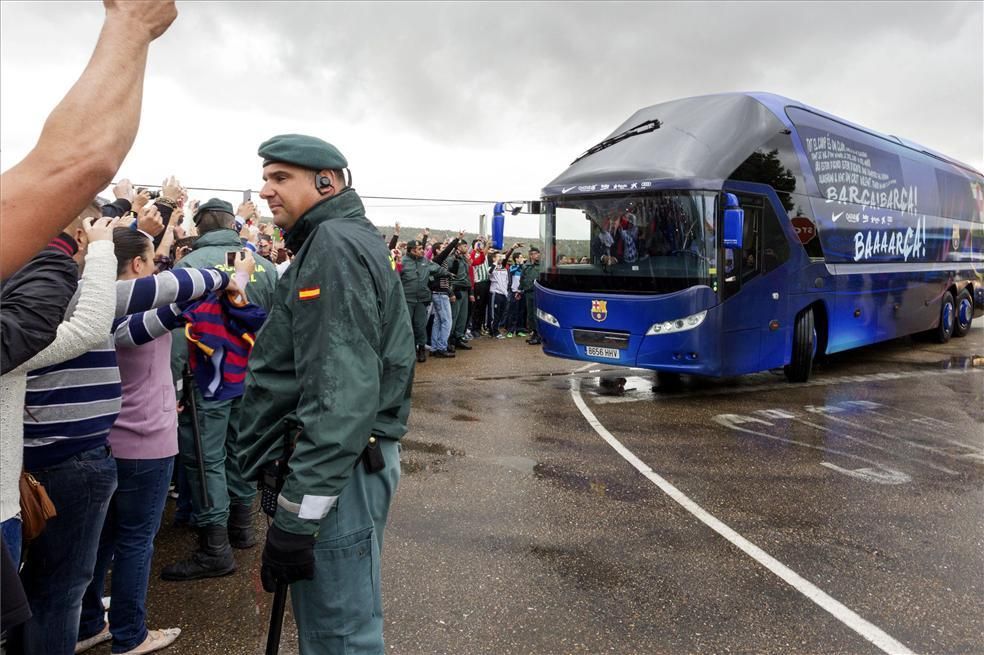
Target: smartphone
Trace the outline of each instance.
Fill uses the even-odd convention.
[[[234,268],[237,255],[238,255],[238,251],[234,251],[226,253],[226,265],[231,268]]]
[[[248,190],[243,191],[243,202],[249,202],[251,199],[251,190],[247,189]]]
[[[278,262],[281,263],[287,261],[288,257],[286,248],[280,247],[282,248],[278,248],[277,253]]]

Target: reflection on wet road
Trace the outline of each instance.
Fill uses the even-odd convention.
[[[771,372],[724,381],[689,381],[676,393],[655,392],[648,372],[550,359],[522,343],[482,340],[455,360],[429,361],[418,369],[410,431],[402,446],[402,478],[386,536],[383,573],[387,650],[393,653],[881,653],[984,653],[984,522],[984,330],[975,327],[970,336],[941,346],[905,339],[830,358],[807,385],[790,385]],[[170,653],[261,653],[269,598],[259,590],[256,573],[260,549],[236,553],[241,570],[228,578],[178,585],[152,581],[149,621],[185,629]],[[189,544],[191,535],[165,526],[158,540],[155,569]],[[283,653],[295,653],[289,617]],[[606,431],[631,457],[619,453],[602,435]],[[624,393],[604,379],[625,377]]]

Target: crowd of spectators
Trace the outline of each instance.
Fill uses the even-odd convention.
[[[400,227],[398,223],[389,242],[393,268],[401,277],[414,331],[418,362],[426,362],[428,354],[440,358],[453,358],[460,350],[471,350],[476,338],[483,336],[496,339],[523,338],[531,345],[542,343],[537,333],[533,285],[540,271],[538,247],[530,246],[526,255],[520,253],[523,243],[517,243],[505,251],[494,249],[488,236],[467,240],[463,229],[456,237],[432,242],[428,228],[409,241],[400,241]]]
[[[3,282],[4,338],[2,390],[2,460],[2,529],[6,550],[20,576],[32,616],[7,635],[10,652],[45,653],[81,652],[110,639],[115,653],[148,653],[169,645],[180,635],[180,628],[147,629],[146,600],[154,539],[160,525],[169,489],[179,489],[177,522],[191,522],[200,530],[199,547],[189,558],[164,568],[163,579],[179,581],[228,574],[236,569],[231,548],[251,548],[255,489],[227,466],[226,434],[235,432],[235,407],[216,419],[215,402],[238,373],[238,388],[220,399],[238,401],[249,345],[240,340],[242,360],[227,357],[218,365],[201,344],[215,335],[201,325],[219,315],[257,332],[291,258],[274,228],[261,222],[255,206],[246,200],[235,210],[222,199],[194,202],[173,175],[156,192],[135,188],[125,178],[114,185],[112,202],[95,197],[37,256]],[[408,242],[400,241],[399,224],[389,241],[391,269],[401,280],[421,363],[431,356],[451,359],[483,336],[495,339],[522,337],[537,345],[533,283],[539,272],[539,250],[517,243],[503,252],[492,248],[487,237],[432,240],[427,229]],[[219,449],[206,453],[206,467],[223,469],[219,480],[206,483],[215,503],[205,505],[197,486],[198,460],[189,425],[186,364],[197,355],[199,363],[191,379],[200,407],[199,427],[203,433],[218,432]],[[23,538],[23,478],[42,487],[56,509],[39,534]],[[113,572],[107,612],[103,601],[109,568]],[[242,319],[242,307],[255,307],[253,318]]]

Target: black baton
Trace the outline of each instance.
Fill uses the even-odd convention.
[[[265,655],[278,655],[282,631],[288,588],[288,584],[278,584],[275,591],[271,611],[270,623],[268,633]]]
[[[258,483],[261,500],[261,509],[272,519],[275,515],[277,507],[277,497],[284,484],[289,468],[288,463],[301,432],[301,424],[292,418],[288,418],[284,425],[284,441],[283,454],[280,459],[267,466],[261,474]],[[278,655],[281,637],[288,590],[288,584],[278,584],[274,592],[265,655]]]
[[[183,389],[186,405],[190,410],[194,447],[200,487],[201,488],[203,509],[211,509],[212,505],[207,485],[204,459],[198,415],[198,410],[194,389],[195,381],[189,365],[186,364],[183,371]]]

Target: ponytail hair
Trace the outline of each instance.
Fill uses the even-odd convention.
[[[148,246],[152,246],[152,242],[141,232],[129,228],[117,227],[113,232],[114,253],[117,259],[117,275],[122,275],[134,257],[143,257],[146,253]]]

